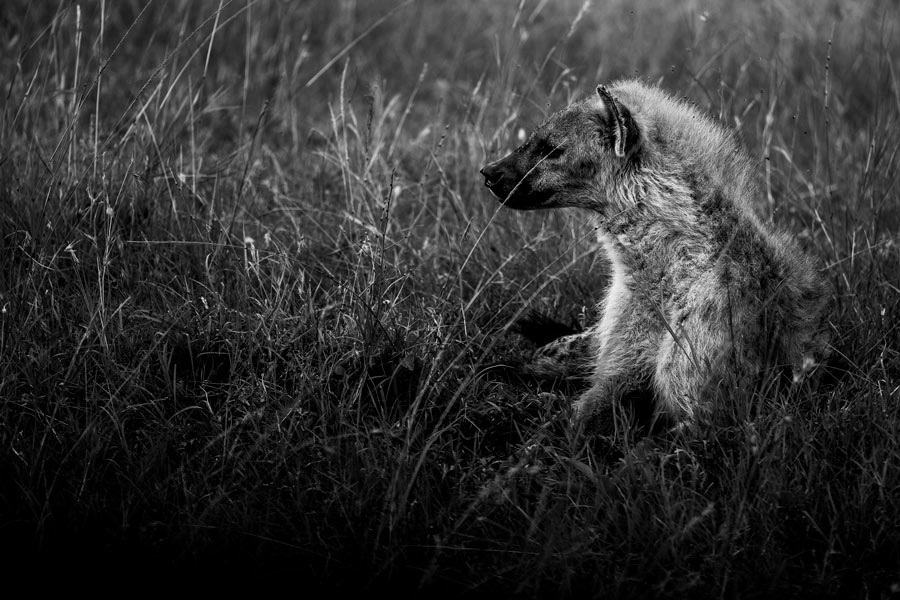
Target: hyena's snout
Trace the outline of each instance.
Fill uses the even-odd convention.
[[[483,167],[479,172],[484,176],[486,187],[491,190],[491,192],[501,198],[505,198],[505,194],[501,194],[501,190],[504,179],[504,170],[500,163],[502,161],[496,161]]]
[[[508,206],[516,204],[515,199],[510,197],[515,191],[515,196],[519,196],[522,188],[522,176],[516,168],[516,164],[514,155],[510,155],[501,159],[488,164],[479,171],[485,177],[485,185],[495,197]]]
[[[535,190],[533,184],[533,175],[528,171],[522,172],[520,162],[514,153],[504,158],[484,166],[480,171],[485,179],[485,185],[498,200],[506,207],[519,210],[530,210],[545,207],[546,201],[551,194]]]

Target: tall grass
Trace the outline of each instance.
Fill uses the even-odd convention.
[[[7,0],[0,18],[2,106],[0,153],[0,538],[15,567],[144,575],[288,575],[300,586],[460,594],[494,591],[505,596],[685,597],[780,596],[887,597],[900,586],[900,278],[897,188],[900,140],[899,15],[895,4],[823,2],[478,2],[400,1],[43,3]],[[508,329],[524,311],[534,309],[572,323],[592,320],[606,267],[580,214],[503,212],[482,190],[478,167],[513,146],[522,131],[600,82],[636,75],[682,94],[736,130],[758,163],[768,212],[820,258],[835,290],[836,349],[849,366],[843,378],[814,392],[722,393],[713,426],[676,439],[625,439],[611,456],[564,425],[568,389],[542,389],[511,374],[530,349]]]

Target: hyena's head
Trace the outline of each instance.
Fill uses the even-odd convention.
[[[506,156],[481,168],[486,186],[507,207],[524,210],[569,206],[596,207],[598,189],[609,189],[609,181],[625,170],[638,164],[640,157],[640,133],[630,111],[603,86],[598,86],[596,96],[579,101],[552,115],[531,134],[525,143]]]

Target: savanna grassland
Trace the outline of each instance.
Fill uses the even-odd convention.
[[[128,575],[133,583],[186,575],[210,582],[287,581],[301,594],[315,588],[456,596],[492,592],[501,597],[889,597],[900,590],[900,78],[900,6],[882,1],[479,1],[399,0],[38,2],[3,0],[0,16],[0,541],[4,569],[38,585],[55,577],[72,586]],[[737,133],[758,166],[764,211],[818,257],[834,291],[833,331],[842,372],[814,390],[729,389],[717,396],[712,424],[684,434],[617,440],[611,453],[566,425],[567,389],[519,379],[514,368],[534,349],[513,332],[515,321],[531,310],[580,327],[593,320],[607,265],[591,246],[592,230],[579,212],[506,212],[486,193],[478,168],[517,145],[521,133],[601,82],[639,76],[695,103]]]

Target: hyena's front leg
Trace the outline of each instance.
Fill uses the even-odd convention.
[[[648,313],[635,303],[627,286],[622,283],[614,283],[604,303],[603,317],[594,330],[596,338],[596,350],[593,367],[592,384],[572,405],[572,422],[582,422],[594,433],[605,435],[614,433],[619,410],[626,411],[631,421],[643,421],[651,413],[653,401],[651,387],[655,327],[648,326]]]

